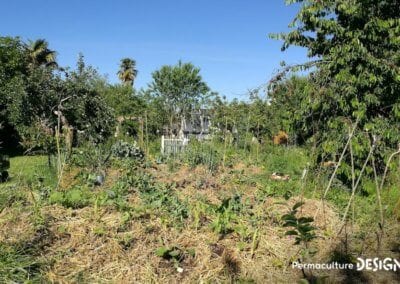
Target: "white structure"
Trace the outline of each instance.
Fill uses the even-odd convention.
[[[161,137],[161,153],[164,154],[176,154],[182,152],[184,148],[188,145],[189,139],[187,138],[174,138],[176,137],[166,138],[163,134]]]

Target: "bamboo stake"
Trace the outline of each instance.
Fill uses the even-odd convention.
[[[223,168],[225,169],[226,154],[227,140],[227,118],[225,115],[225,124],[224,139],[224,143],[223,158]]]
[[[342,219],[342,223],[343,223],[340,229],[338,234],[340,234],[346,222],[347,215],[350,207],[352,203],[355,196],[355,193],[360,181],[363,174],[368,163],[368,162],[372,155],[374,151],[375,147],[375,143],[374,142],[370,149],[369,153],[365,161],[358,177],[357,181],[352,190],[352,192],[344,214]]]
[[[351,132],[344,148],[339,159],[338,163],[337,163],[333,173],[332,174],[326,189],[325,190],[323,197],[324,200],[332,184],[333,180],[336,175],[336,173],[343,159],[349,145],[356,129],[358,125],[359,120],[358,118]]]

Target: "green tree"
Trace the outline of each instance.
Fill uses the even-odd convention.
[[[325,153],[334,155],[342,149],[348,133],[348,127],[358,121],[358,129],[352,143],[356,163],[359,168],[369,151],[371,136],[378,137],[377,153],[381,153],[381,159],[377,163],[382,167],[383,158],[397,145],[400,134],[400,52],[400,22],[399,18],[400,10],[400,2],[396,0],[315,0],[304,1],[298,0],[291,0],[290,3],[303,3],[298,14],[291,25],[292,31],[288,33],[274,36],[284,40],[283,51],[292,45],[306,48],[312,61],[296,67],[300,68],[311,69],[310,79],[317,85],[317,91],[313,97],[309,97],[310,101],[309,108],[318,118],[318,130],[315,140],[320,142],[321,148]],[[349,168],[344,174],[349,176]],[[292,67],[284,70],[293,70]]]
[[[270,112],[269,119],[271,120],[273,127],[273,133],[276,134],[280,129],[288,133],[291,141],[301,145],[307,142],[312,142],[311,139],[318,130],[318,124],[319,118],[312,108],[315,101],[316,93],[316,89],[309,77],[301,77],[293,75],[287,79],[277,82],[268,94],[270,103],[269,108]]]
[[[46,41],[42,40],[33,43],[29,46],[18,38],[0,37],[0,122],[3,126],[0,132],[3,142],[2,146],[9,147],[21,144],[25,150],[45,151],[49,154],[54,148],[54,130],[57,125],[59,112],[63,115],[62,125],[66,124],[80,134],[83,140],[91,139],[97,141],[101,141],[108,137],[113,131],[114,116],[112,108],[108,107],[96,88],[99,82],[106,80],[98,75],[97,71],[91,67],[86,67],[81,55],[78,64],[78,70],[58,72],[53,68],[48,68],[53,61],[49,55],[55,53],[48,50]]]
[[[27,47],[29,54],[30,63],[32,67],[46,66],[47,67],[58,67],[58,65],[56,61],[56,52],[48,48],[48,43],[46,40],[42,39],[38,39],[34,41],[31,41]]]
[[[141,131],[140,126],[141,121],[145,119],[145,113],[147,109],[147,103],[141,95],[134,89],[130,86],[118,84],[112,85],[106,82],[96,87],[103,98],[104,98],[106,105],[112,108],[117,119],[123,119],[119,123],[121,124],[119,128],[119,132],[124,133],[128,133],[134,136],[138,134]]]
[[[149,86],[149,91],[152,96],[160,97],[163,102],[163,109],[169,117],[170,127],[180,118],[188,115],[193,109],[198,108],[212,95],[209,88],[200,75],[200,69],[189,63],[182,63],[180,60],[177,65],[171,66],[167,65],[163,66],[152,74],[153,80]]]
[[[7,37],[0,37],[0,123],[3,127],[0,130],[0,137],[2,137],[2,148],[9,148],[17,144],[18,144],[19,138],[18,134],[9,116],[13,113],[18,112],[18,109],[13,109],[10,104],[17,98],[24,94],[24,78],[27,73],[27,55],[24,44],[19,38]]]
[[[90,66],[86,66],[82,55],[78,58],[77,69],[66,73],[66,78],[63,83],[62,94],[58,101],[59,102],[63,100],[62,111],[65,118],[69,125],[73,127],[79,135],[79,139],[74,142],[78,143],[90,140],[96,143],[102,142],[114,133],[115,119],[115,112],[113,108],[107,104],[106,100],[102,95],[101,89],[98,87],[107,85],[106,79],[102,76],[98,74],[97,70]]]
[[[120,65],[120,69],[117,74],[122,83],[129,86],[133,86],[135,80],[137,76],[138,72],[136,68],[136,61],[130,58],[122,58],[121,61]]]

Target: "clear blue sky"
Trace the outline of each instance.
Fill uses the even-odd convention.
[[[107,74],[110,82],[117,82],[118,61],[125,56],[136,59],[139,72],[135,85],[137,88],[146,87],[151,80],[151,73],[166,64],[175,64],[178,60],[189,61],[200,67],[202,76],[212,89],[230,98],[236,97],[240,98],[249,89],[266,82],[279,67],[279,62],[284,60],[288,63],[300,63],[306,60],[306,50],[292,47],[286,52],[280,52],[281,42],[269,39],[268,33],[288,31],[288,25],[297,12],[297,6],[286,6],[283,0],[169,0],[147,0],[139,1],[117,0],[112,1],[98,0],[75,0],[59,1],[43,0],[29,1],[14,0],[1,2],[2,14],[0,21],[0,35],[20,36],[24,39],[44,38],[50,42],[50,48],[58,52],[58,61],[61,66],[75,67],[78,53],[83,52],[87,63],[97,68],[101,74]]]

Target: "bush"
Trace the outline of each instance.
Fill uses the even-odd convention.
[[[155,182],[151,176],[147,174],[141,174],[137,175],[131,173],[127,178],[129,185],[135,188],[139,194],[140,197],[145,206],[154,209],[159,210],[176,221],[181,222],[188,217],[189,211],[188,207],[187,200],[181,200],[177,195],[175,190],[171,185],[167,185],[160,183]]]
[[[133,144],[123,141],[120,140],[112,146],[111,151],[113,155],[114,156],[120,158],[132,158],[141,161],[144,159],[144,154],[142,150],[137,146],[135,141]]]
[[[93,143],[87,143],[79,148],[75,148],[72,150],[72,154],[69,158],[69,164],[80,167],[85,167],[89,168],[93,170],[97,170],[105,166],[108,159],[108,155],[110,155],[109,146],[105,144],[99,144],[97,145]]]

